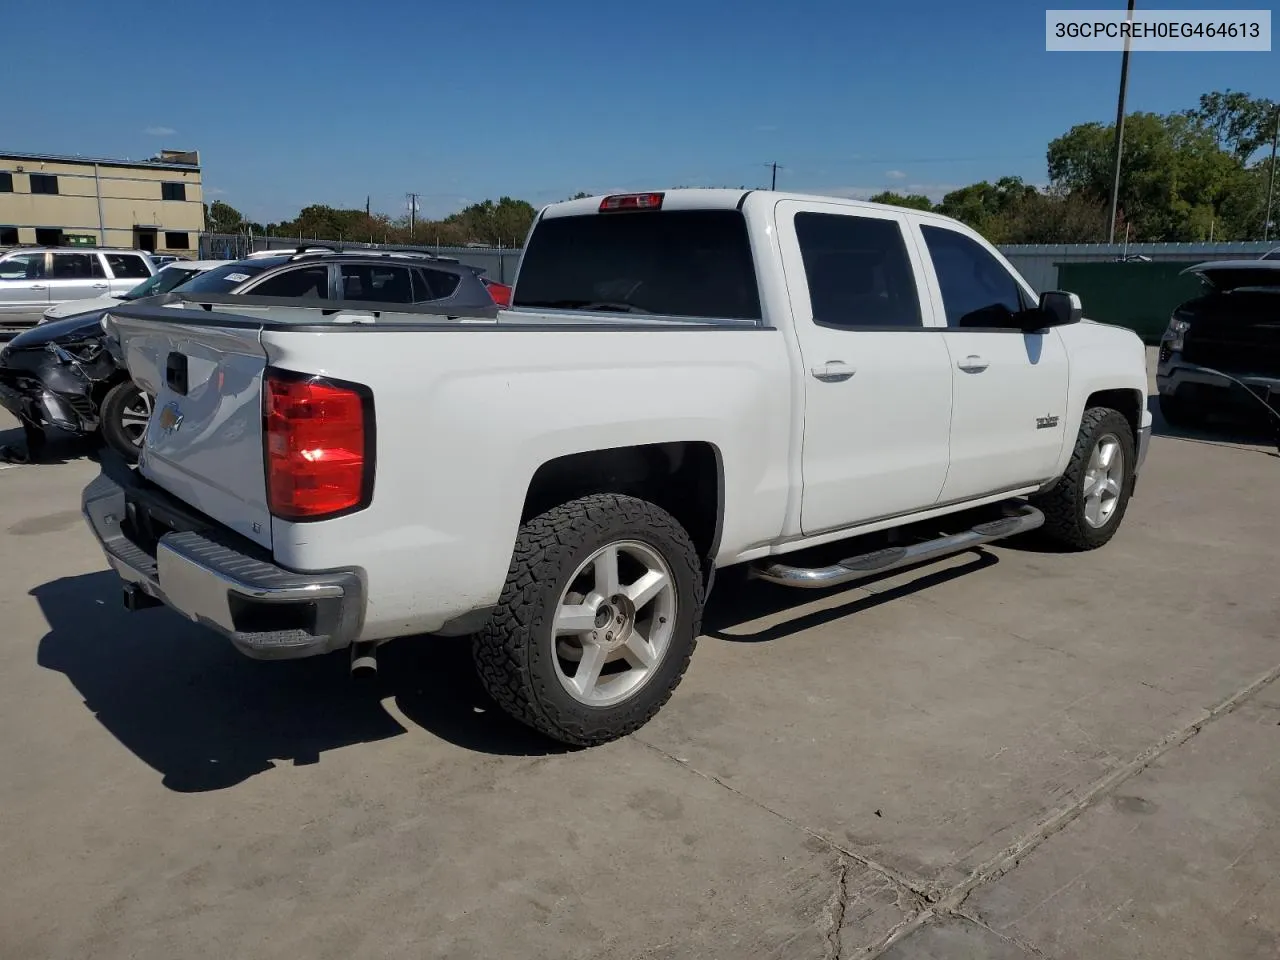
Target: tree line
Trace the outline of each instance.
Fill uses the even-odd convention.
[[[213,233],[253,233],[257,235],[318,240],[438,246],[463,246],[469,244],[514,247],[522,244],[536,214],[534,207],[525,201],[503,196],[497,201],[487,200],[469,206],[440,220],[425,220],[406,214],[395,218],[383,213],[318,205],[306,206],[291,220],[263,224],[248,220],[232,206],[220,200],[206,206],[206,228]]]
[[[1202,95],[1197,107],[1164,115],[1138,112],[1126,116],[1115,236],[1135,242],[1166,241],[1247,240],[1262,239],[1271,166],[1270,145],[1280,119],[1280,106],[1274,101],[1228,90]],[[968,224],[995,243],[1087,243],[1107,240],[1114,164],[1114,124],[1088,123],[1075,126],[1049,144],[1046,155],[1049,184],[1041,188],[1013,175],[975,183],[947,193],[936,205],[929,197],[885,191],[869,198],[873,201],[939,212]],[[206,223],[210,232],[260,234],[323,240],[449,246],[473,244],[514,247],[522,244],[537,212],[529,202],[505,196],[471,205],[438,221],[318,205],[306,206],[290,221],[264,224],[248,221],[234,208],[220,200],[206,206]]]
[[[1140,112],[1126,115],[1115,236],[1137,242],[1243,241],[1263,238],[1272,162],[1270,149],[1280,118],[1280,104],[1231,90],[1201,95],[1198,107],[1164,115]],[[1047,145],[1048,187],[1039,188],[1013,176],[972,184],[946,194],[937,205],[924,195],[903,195],[886,190],[870,200],[941,213],[959,219],[998,244],[1099,242],[1107,240],[1114,169],[1114,124],[1087,123],[1075,126]],[[1277,235],[1273,211],[1271,236]]]

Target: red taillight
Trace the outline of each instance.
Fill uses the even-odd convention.
[[[656,210],[661,209],[664,197],[664,193],[641,193],[640,194],[612,195],[602,199],[599,208],[599,212],[604,212],[626,210]]]
[[[301,378],[276,371],[268,371],[265,383],[265,409],[264,424],[268,506],[272,514],[283,519],[299,520],[316,519],[359,508],[367,504],[372,492],[372,408],[368,395],[348,386],[317,378]]]
[[[503,308],[510,308],[511,304],[512,286],[491,281],[485,281],[486,287],[496,305]]]

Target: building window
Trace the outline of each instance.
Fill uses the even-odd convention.
[[[37,245],[46,246],[59,246],[63,244],[63,233],[61,228],[36,228],[35,233],[35,241]]]
[[[0,193],[6,193],[13,192],[13,186],[12,173],[7,172],[0,172]]]
[[[162,199],[168,201],[185,201],[185,184],[165,182],[161,184],[162,188]]]
[[[168,249],[190,249],[189,240],[189,234],[186,232],[165,232],[165,247]]]
[[[46,194],[55,195],[59,194],[58,183],[57,176],[53,175],[39,174],[33,173],[29,175],[30,183],[30,192],[33,194]]]
[[[19,243],[18,232],[18,227],[0,227],[0,247],[17,245]]]

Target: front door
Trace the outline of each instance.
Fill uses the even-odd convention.
[[[945,502],[968,500],[1042,482],[1053,477],[1068,427],[1065,421],[1068,381],[1067,353],[1056,328],[1024,333],[1015,317],[1036,305],[1030,290],[979,240],[948,226],[924,224],[919,229],[932,273],[936,312],[946,317],[948,326],[944,336],[954,374],[950,469],[940,498]]]
[[[13,254],[0,262],[0,314],[15,322],[37,322],[49,305],[48,279],[46,275],[47,254],[43,252]]]
[[[158,231],[154,229],[134,226],[134,248],[143,250],[152,253],[156,252],[158,240]]]
[[[920,297],[922,265],[915,245],[906,241],[904,216],[894,212],[816,202],[780,201],[776,216],[804,376],[803,486],[800,527],[806,536],[929,508],[937,502],[947,473],[951,404],[950,359],[940,331],[934,327],[931,303]]]

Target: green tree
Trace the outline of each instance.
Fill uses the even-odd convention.
[[[870,197],[869,202],[886,204],[931,212],[935,207],[931,200],[926,196],[919,194],[902,195],[891,191],[884,191]]]
[[[226,233],[232,233],[239,232],[244,221],[242,214],[232,206],[220,200],[216,200],[206,207],[206,221],[211,232]]]
[[[1150,113],[1136,113],[1126,117],[1118,209],[1120,225],[1131,230],[1132,239],[1147,241],[1187,241],[1205,239],[1218,209],[1239,184],[1240,163],[1219,145],[1212,132],[1201,122],[1185,114],[1162,116]],[[1109,200],[1113,173],[1113,127],[1092,123],[1077,126],[1050,143],[1047,154],[1050,178],[1057,187],[1100,204]],[[1105,216],[1098,235],[1105,235]]]
[[[1253,97],[1245,93],[1229,90],[1201,95],[1198,108],[1186,111],[1183,115],[1204,126],[1212,135],[1219,148],[1231,153],[1240,164],[1245,164],[1262,148],[1269,143],[1275,129],[1277,102],[1268,99]]]

